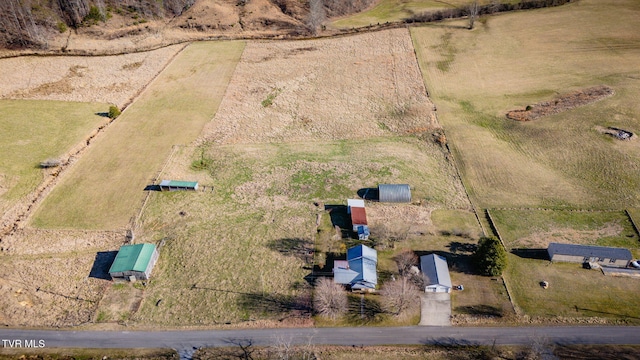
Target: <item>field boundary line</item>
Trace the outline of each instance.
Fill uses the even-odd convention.
[[[481,229],[483,236],[487,236],[487,232],[478,214],[478,211],[467,189],[467,185],[464,181],[461,175],[454,152],[451,151],[449,144],[445,144],[446,148],[449,155],[454,168],[456,172],[456,176],[460,181],[464,190],[466,196],[471,206],[471,208]],[[436,118],[437,120],[437,112],[434,112]]]
[[[192,42],[183,43],[181,48],[172,55],[164,65],[147,83],[147,84],[140,89],[123,105],[122,111],[123,111],[137,100],[151,84],[155,82],[155,81],[168,67]]]
[[[637,226],[633,218],[627,209],[625,209],[624,212],[629,219],[632,226],[637,235],[640,236],[640,231],[639,231]]]
[[[134,235],[140,224],[140,220],[148,202],[152,191],[149,190],[145,196],[139,209],[132,219],[130,223],[130,229]],[[180,145],[172,145],[170,154],[165,160],[162,166],[152,179],[151,182],[155,184],[161,176],[166,169],[168,165],[171,161]]]
[[[486,217],[492,230],[496,235],[506,252],[508,247],[506,247],[502,237],[499,232],[497,227],[490,213],[490,209],[485,209]],[[520,315],[519,310],[515,303],[514,304],[513,298],[505,277],[501,275],[502,280],[509,300],[516,315]]]

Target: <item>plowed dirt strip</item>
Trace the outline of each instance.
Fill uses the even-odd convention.
[[[244,47],[243,42],[208,42],[193,44],[186,48],[124,113],[69,171],[61,182],[51,193],[34,215],[31,224],[36,227],[57,228],[115,229],[125,226],[141,204],[144,194],[143,190],[153,178],[170,152],[172,145],[189,143],[197,137],[205,123],[211,119],[215,113]]]

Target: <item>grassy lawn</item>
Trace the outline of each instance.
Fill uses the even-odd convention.
[[[108,104],[46,101],[7,100],[0,100],[0,131],[3,135],[0,141],[0,170],[0,212],[4,212],[16,202],[35,189],[43,181],[43,171],[39,167],[39,163],[49,158],[57,158],[61,157],[71,150],[73,146],[81,143],[90,133],[94,129],[105,123],[107,119],[95,114],[108,111]]]
[[[204,150],[184,147],[176,152],[163,175],[196,178],[214,188],[214,192],[176,193],[154,193],[144,213],[139,241],[164,242],[159,262],[145,293],[145,299],[134,320],[140,323],[175,325],[237,323],[254,320],[310,321],[309,306],[310,287],[305,279],[311,272],[314,259],[310,251],[323,245],[313,243],[318,237],[315,224],[317,214],[332,228],[330,216],[325,213],[323,205],[346,205],[346,198],[356,197],[359,189],[376,186],[380,183],[411,183],[415,202],[421,201],[423,205],[402,204],[407,212],[462,207],[465,203],[457,198],[458,188],[450,180],[454,170],[444,157],[438,145],[411,137],[399,138],[288,144],[262,144],[235,146],[210,146]],[[439,210],[443,228],[457,226],[476,234],[478,229],[473,229],[473,215],[465,211]],[[370,208],[370,221],[376,221],[389,211],[403,208],[392,205],[383,209]],[[328,246],[319,251],[342,252],[347,247]],[[406,243],[424,250],[430,249],[431,243]],[[200,165],[205,158],[206,170],[198,171],[188,165]],[[391,223],[407,222],[406,216],[387,220]],[[390,265],[382,259],[381,274]],[[380,256],[393,257],[392,251]]]
[[[546,318],[550,320],[557,317],[561,318],[578,317],[596,317],[612,319],[623,323],[640,324],[640,309],[637,304],[638,279],[623,277],[604,276],[600,270],[587,270],[582,268],[581,264],[569,263],[552,263],[542,260],[521,258],[509,253],[509,264],[505,273],[508,283],[516,304],[527,315]],[[549,288],[544,289],[538,284],[543,280],[549,282]]]
[[[638,79],[640,75],[640,3],[633,1],[583,1],[561,7],[497,15],[482,20],[472,32],[455,26],[457,22],[414,27],[411,31],[426,85],[432,98],[438,107],[439,119],[445,128],[453,152],[459,162],[464,180],[477,207],[513,207],[536,206],[560,208],[580,207],[618,209],[636,206],[640,203],[640,169],[636,165],[640,157],[640,149],[634,141],[618,141],[597,131],[597,127],[615,126],[635,132],[640,131],[640,123],[637,116],[640,112]],[[607,85],[614,89],[615,95],[594,103],[530,122],[522,123],[506,119],[505,112],[550,99],[554,96],[596,85]]]
[[[636,256],[640,253],[640,244],[628,218],[624,212],[592,212],[513,210],[492,210],[491,215],[508,249],[541,249],[534,258],[520,257],[513,253],[509,253],[509,264],[504,276],[517,306],[528,315],[550,318],[555,317],[600,317],[627,320],[634,323],[640,322],[640,312],[632,299],[638,286],[638,279],[633,278],[604,276],[601,271],[584,270],[579,263],[550,263],[546,257],[546,248],[550,242],[569,243],[629,248]],[[545,280],[551,284],[547,290],[539,286],[539,282]]]
[[[616,212],[583,212],[561,211],[525,210],[491,210],[491,215],[505,244],[509,249],[518,248],[537,248],[546,249],[549,242],[571,243],[602,246],[624,247],[633,250],[640,249],[640,243],[637,235],[624,211]]]
[[[143,189],[152,181],[171,150],[172,145],[191,143],[215,113],[244,47],[244,42],[203,42],[191,44],[151,84],[135,103],[130,106],[92,145],[79,161],[73,166],[34,214],[31,224],[36,227],[55,228],[110,229],[124,227],[140,207],[144,196]]]

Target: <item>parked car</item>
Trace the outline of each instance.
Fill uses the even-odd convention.
[[[632,267],[640,269],[640,260],[635,260],[634,262],[633,260],[630,264]]]

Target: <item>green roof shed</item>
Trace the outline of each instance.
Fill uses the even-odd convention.
[[[151,244],[137,244],[133,245],[125,245],[121,247],[114,261],[109,270],[109,273],[112,278],[122,278],[130,280],[144,280],[148,279],[152,269],[157,261],[159,255],[155,245]]]

